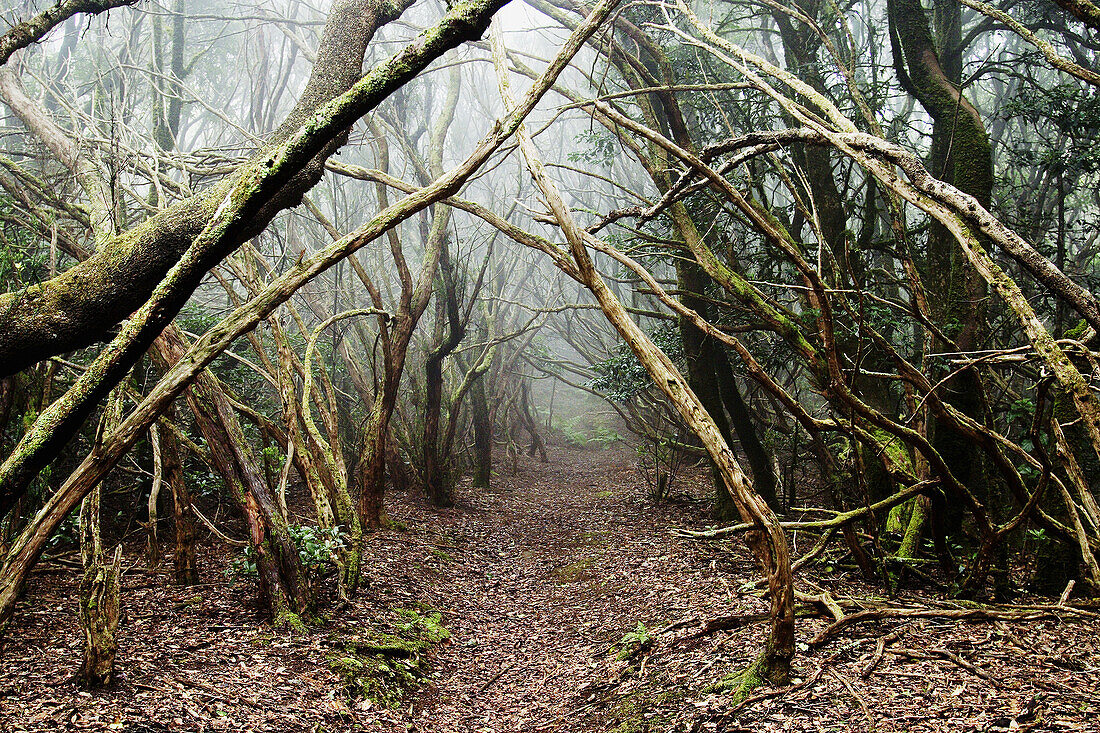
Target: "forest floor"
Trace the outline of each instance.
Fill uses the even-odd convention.
[[[74,600],[78,570],[49,563],[36,572],[17,617],[0,648],[0,731],[351,731],[469,733],[508,731],[946,731],[1100,731],[1100,618],[985,623],[909,619],[856,625],[813,651],[802,644],[795,665],[795,687],[780,696],[767,689],[737,708],[715,685],[751,662],[765,633],[761,624],[701,634],[703,623],[717,617],[766,611],[766,602],[750,589],[758,574],[740,543],[700,543],[675,538],[672,529],[706,525],[702,470],[684,484],[696,500],[657,506],[649,501],[629,450],[592,451],[552,447],[549,464],[521,457],[516,474],[504,465],[491,491],[460,486],[455,509],[432,510],[416,497],[390,497],[391,528],[370,537],[366,591],[303,633],[273,633],[256,614],[253,583],[223,573],[235,552],[218,545],[204,545],[204,584],[193,588],[173,587],[164,572],[143,571],[136,555],[124,580],[118,682],[114,690],[87,693],[71,682],[82,651]],[[799,575],[807,592],[871,596],[877,593],[834,568]],[[365,658],[354,640],[413,639],[406,658]],[[829,623],[824,617],[800,620],[799,639],[808,639]],[[894,602],[934,603],[934,596],[911,594]],[[413,683],[399,699],[398,682]]]

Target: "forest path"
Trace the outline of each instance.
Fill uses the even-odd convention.
[[[380,582],[391,586],[390,591],[410,593],[442,611],[453,641],[439,650],[436,663],[439,675],[433,690],[419,697],[414,714],[416,730],[439,732],[603,729],[580,715],[586,703],[579,693],[588,685],[605,680],[615,655],[607,656],[608,648],[641,623],[651,628],[690,614],[721,613],[729,596],[669,530],[690,521],[698,507],[655,506],[646,499],[644,485],[634,467],[634,453],[624,449],[598,451],[552,446],[547,464],[527,457],[520,460],[518,474],[503,465],[490,490],[460,489],[457,508],[425,514],[419,507],[395,518],[408,524],[409,532],[431,536],[422,563],[413,561]],[[391,543],[397,536],[379,535],[379,543]],[[394,558],[408,555],[408,548],[395,552]]]

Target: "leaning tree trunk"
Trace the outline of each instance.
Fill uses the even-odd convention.
[[[228,489],[242,512],[248,527],[250,544],[256,554],[261,596],[270,608],[274,626],[297,626],[301,621],[300,616],[312,608],[312,599],[306,572],[276,500],[263,478],[262,472],[246,443],[244,434],[224,393],[208,391],[204,387],[213,386],[199,381],[189,390],[188,399],[195,411],[196,419],[204,433],[221,432],[224,436],[219,442],[210,443],[211,455],[223,476],[229,479]]]
[[[232,406],[219,381],[210,372],[204,372],[187,391],[187,400],[199,429],[209,447],[213,463],[246,523],[252,549],[256,554],[261,596],[270,608],[275,625],[296,624],[299,616],[310,608],[311,600],[306,573],[277,502],[246,442],[245,436]],[[157,356],[167,368],[185,355],[187,345],[182,333],[172,325],[155,342]]]

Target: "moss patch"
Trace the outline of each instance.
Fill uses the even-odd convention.
[[[573,563],[558,568],[553,572],[561,584],[577,582],[585,579],[590,573],[593,562],[592,558],[583,558]]]
[[[450,639],[450,633],[443,624],[440,612],[422,609],[398,609],[389,623],[358,636],[340,639],[341,652],[328,655],[328,665],[341,679],[344,693],[353,699],[367,699],[381,707],[392,709],[398,707],[408,692],[422,685],[428,678],[429,659],[428,654],[434,646]]]
[[[627,697],[623,697],[611,704],[610,713],[614,727],[610,728],[611,733],[654,733],[667,730],[671,719],[659,711],[660,707],[673,706],[686,696],[685,690],[677,688],[655,692],[651,690],[637,692]]]
[[[707,692],[732,692],[731,705],[737,705],[744,701],[757,688],[765,684],[764,676],[765,664],[765,654],[760,654],[747,668],[725,676],[707,688]]]

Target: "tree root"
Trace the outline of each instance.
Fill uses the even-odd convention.
[[[708,689],[715,692],[732,692],[732,701],[735,709],[750,698],[751,693],[756,689],[765,684],[766,664],[767,652],[761,652],[752,663],[740,672],[729,675],[717,682]]]
[[[806,687],[813,685],[821,676],[825,670],[824,664],[811,675],[798,683],[780,688],[769,690],[746,697],[735,705],[725,714],[724,719],[728,720],[734,716],[737,712],[754,703],[769,698],[786,695]]]
[[[808,642],[811,648],[819,647],[831,639],[844,629],[857,623],[895,618],[934,618],[976,621],[1022,621],[1046,618],[1100,618],[1100,613],[1070,606],[1022,606],[1011,607],[931,608],[891,608],[887,607],[862,610],[840,618],[824,629]]]

